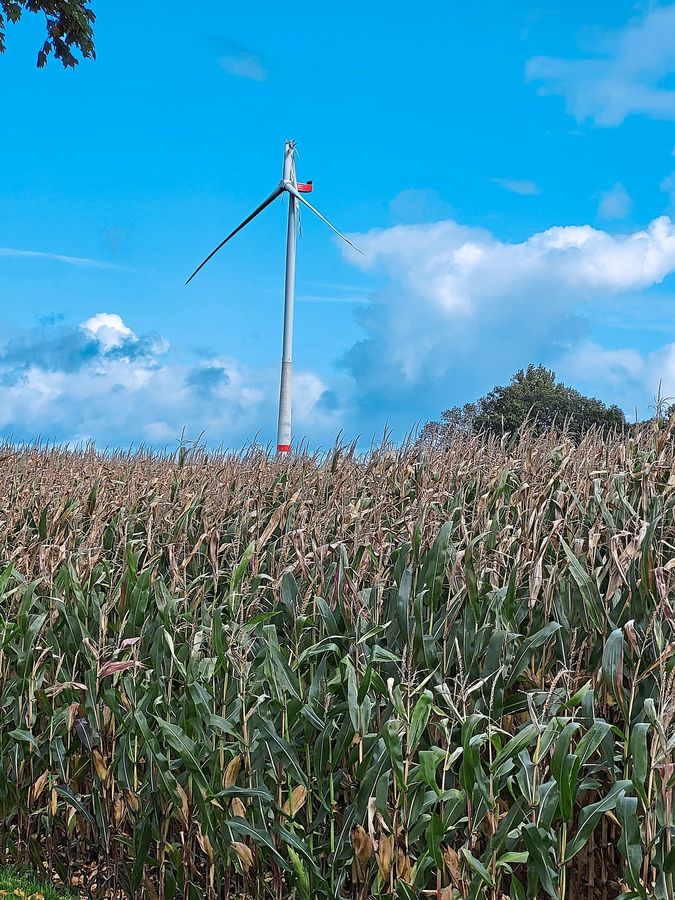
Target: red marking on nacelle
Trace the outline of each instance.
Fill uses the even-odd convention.
[[[311,180],[306,183],[298,183],[297,188],[300,193],[311,193],[313,189],[313,181]]]

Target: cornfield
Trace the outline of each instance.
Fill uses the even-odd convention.
[[[184,448],[175,456],[3,447],[0,471],[0,862],[33,866],[90,897],[205,898],[438,898],[674,898],[675,620],[673,610],[675,467],[674,420],[607,438],[591,432],[576,444],[562,431],[516,438],[462,438],[442,449],[382,448],[362,457],[340,446],[321,458],[301,453],[280,461],[257,448],[234,456]]]

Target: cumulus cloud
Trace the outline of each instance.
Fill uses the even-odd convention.
[[[657,218],[644,229],[616,236],[590,226],[555,226],[516,243],[502,242],[489,231],[449,221],[429,225],[399,226],[354,236],[366,256],[347,255],[353,263],[385,277],[387,282],[369,308],[358,311],[367,336],[346,353],[343,363],[355,382],[362,405],[376,403],[391,409],[417,404],[423,419],[431,404],[458,402],[478,395],[533,360],[554,364],[590,341],[589,308],[599,313],[618,299],[653,288],[675,270],[675,224],[667,217]],[[653,359],[649,366],[640,364],[630,354],[603,358],[604,368],[633,365],[633,382],[650,392],[658,364],[666,359]]]
[[[675,92],[667,80],[675,71],[675,5],[651,6],[643,16],[617,31],[608,31],[596,34],[590,52],[577,58],[569,59],[541,56],[531,59],[527,64],[526,75],[529,80],[538,82],[540,94],[557,95],[565,99],[568,110],[579,122],[589,120],[600,126],[617,126],[631,115],[642,115],[661,120],[675,120]]]
[[[123,346],[127,343],[134,343],[137,339],[133,332],[123,321],[119,315],[107,313],[98,313],[85,321],[80,327],[96,341],[105,352]]]
[[[628,383],[635,385],[641,384],[645,375],[646,360],[640,352],[630,348],[614,349],[606,349],[596,342],[588,340],[561,355],[558,364],[560,371],[576,383],[589,386],[593,385],[596,391],[600,385],[604,391],[623,391]]]
[[[675,272],[675,224],[664,215],[643,228],[616,235],[588,225],[556,226],[512,242],[501,240],[487,229],[466,226],[451,219],[426,224],[400,225],[353,236],[366,255],[347,252],[348,261],[370,272],[379,288],[355,309],[364,337],[345,352],[337,370],[328,377],[312,372],[296,372],[294,403],[296,439],[308,436],[314,444],[331,442],[339,430],[350,438],[360,433],[365,444],[387,424],[397,436],[453,404],[476,398],[532,361],[551,365],[569,384],[630,411],[636,404],[645,416],[661,382],[663,395],[675,396],[675,342],[645,353],[632,346],[605,347],[598,343],[595,323],[609,322],[615,345],[619,326],[609,320],[633,315],[638,328],[654,305],[672,318],[668,291],[657,287]],[[158,334],[138,332],[115,311],[94,311],[79,324],[69,325],[55,317],[0,344],[0,434],[18,439],[41,437],[70,443],[92,437],[99,445],[174,444],[184,430],[189,438],[202,434],[211,444],[242,445],[258,434],[264,441],[273,438],[278,394],[278,369],[274,360],[268,368],[252,368],[233,358],[214,354],[190,360]],[[317,285],[328,294],[337,289],[349,293],[350,285]]]
[[[586,341],[560,357],[557,363],[558,373],[588,393],[598,393],[608,402],[624,406],[629,418],[636,412],[638,418],[646,418],[653,414],[658,396],[668,404],[675,400],[675,343],[670,343],[651,352],[643,353],[631,348],[608,349],[592,341]],[[633,397],[634,401],[629,408],[626,402],[627,395]]]
[[[189,436],[203,435],[211,443],[238,446],[258,433],[271,438],[276,417],[278,374],[275,369],[253,370],[234,359],[215,357],[191,363],[175,357],[167,340],[152,334],[136,334],[118,314],[100,311],[75,327],[52,322],[14,337],[0,349],[0,434],[19,440],[41,438],[68,443],[91,439],[100,445],[141,444],[162,445],[176,443],[184,429]],[[310,424],[315,435],[335,433],[340,409],[326,407],[327,385],[314,373],[300,372],[295,379],[297,435],[307,434]]]
[[[533,180],[527,179],[501,178],[494,178],[493,182],[511,193],[515,193],[520,195],[531,196],[541,194],[541,189]]]
[[[73,328],[48,319],[40,329],[25,332],[9,340],[0,350],[0,375],[6,383],[8,379],[17,381],[22,373],[36,367],[45,372],[76,373],[90,366],[104,367],[117,361],[147,367],[155,365],[159,355],[168,349],[168,344],[156,335],[150,334],[138,337],[117,314],[99,313],[77,327]]]
[[[630,214],[632,207],[632,200],[629,194],[625,188],[620,182],[616,182],[611,188],[601,194],[598,209],[598,215],[602,218],[608,220],[619,220],[624,219]]]

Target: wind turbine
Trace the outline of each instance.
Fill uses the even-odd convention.
[[[287,140],[285,144],[283,171],[282,179],[272,193],[206,257],[186,282],[187,285],[222,247],[266,208],[283,194],[288,194],[289,204],[287,230],[284,311],[282,360],[277,438],[277,453],[286,453],[290,451],[291,443],[292,392],[292,353],[297,223],[299,219],[299,202],[304,205],[356,251],[363,252],[327,220],[302,194],[312,192],[312,182],[297,183],[295,163],[295,141]]]

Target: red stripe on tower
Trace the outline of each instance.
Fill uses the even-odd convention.
[[[285,453],[290,451],[290,444],[278,444],[277,447],[277,452],[281,453]]]

